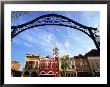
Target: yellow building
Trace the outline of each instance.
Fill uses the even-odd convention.
[[[19,71],[20,66],[19,62],[15,61],[11,61],[11,70]]]
[[[91,66],[92,75],[94,76],[98,76],[99,78],[100,74],[100,51],[99,53],[96,49],[92,49],[91,51],[85,54],[85,56],[87,56],[89,62],[90,68]]]
[[[22,72],[22,77],[27,77],[32,76],[32,72],[34,75],[34,76],[38,74],[35,72],[39,72],[39,68],[40,60],[39,55],[30,54],[26,54],[25,62],[25,66]]]
[[[100,74],[100,57],[98,56],[88,56],[88,58],[89,64],[93,73],[97,76],[101,75]]]

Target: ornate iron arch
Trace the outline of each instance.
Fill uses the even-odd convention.
[[[15,26],[11,26],[11,37],[12,39],[20,33],[28,29],[41,26],[50,25],[55,25],[68,27],[76,29],[84,33],[90,37],[94,42],[98,51],[100,51],[100,46],[96,40],[95,38],[96,36],[97,31],[98,33],[98,29],[96,28],[85,26],[79,23],[74,21],[71,19],[61,15],[55,14],[46,14],[48,15],[44,15],[37,18],[31,21],[21,25]]]

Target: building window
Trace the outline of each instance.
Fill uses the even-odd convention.
[[[92,63],[92,70],[94,70],[94,65]]]
[[[76,63],[79,68],[80,66],[80,62],[78,62]]]
[[[28,62],[26,62],[25,67],[25,69],[28,69]]]
[[[74,65],[72,65],[72,69],[74,69]]]
[[[35,61],[32,61],[32,67],[34,70],[35,66]]]
[[[49,64],[48,67],[49,69]]]
[[[58,69],[59,68],[59,64],[57,62],[56,64],[56,68]]]
[[[99,69],[99,66],[97,62],[96,64],[98,69]]]
[[[74,74],[74,77],[76,77],[76,74]]]
[[[53,66],[52,64],[52,68],[53,70]]]
[[[32,67],[33,61],[29,61],[29,65],[28,68],[31,69],[32,69]]]
[[[53,62],[51,62],[51,67],[53,70]]]
[[[68,77],[71,77],[70,73],[68,73]]]
[[[36,62],[35,69],[39,68],[38,67],[38,62]]]
[[[45,68],[48,68],[48,62],[45,62]]]

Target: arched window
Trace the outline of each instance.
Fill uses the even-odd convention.
[[[100,64],[96,63],[98,69],[99,69],[99,65]]]
[[[48,68],[48,62],[45,62],[45,68]]]
[[[41,71],[40,74],[46,74],[46,72],[45,71]]]
[[[38,67],[38,62],[37,60],[35,67],[36,70]]]
[[[31,75],[31,77],[37,77],[37,73],[36,72],[32,72]]]
[[[27,71],[25,72],[24,72],[23,76],[25,77],[29,77],[29,72]]]
[[[55,74],[51,71],[49,72],[47,73],[49,74]]]

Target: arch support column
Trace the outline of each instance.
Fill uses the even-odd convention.
[[[92,39],[93,40],[98,52],[100,53],[100,48],[98,44],[94,35],[91,29],[88,29],[88,30],[90,34],[90,36]]]

